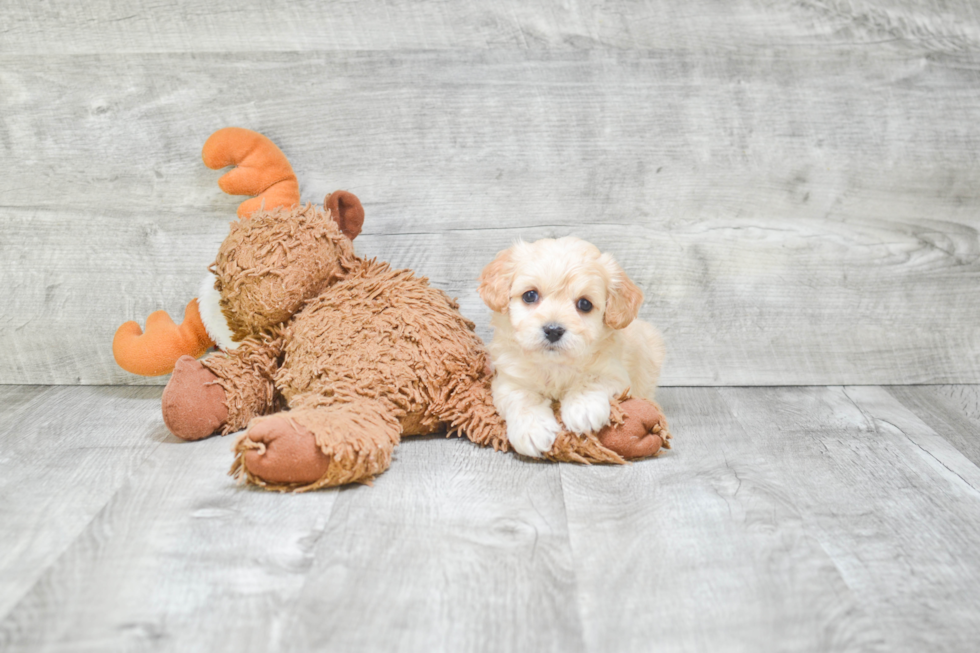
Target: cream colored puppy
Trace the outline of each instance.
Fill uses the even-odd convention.
[[[609,254],[602,254],[594,245],[574,237],[519,243],[501,253],[480,273],[480,297],[493,311],[494,336],[489,348],[496,372],[492,387],[495,406],[507,422],[508,438],[518,453],[537,458],[550,449],[560,428],[550,405],[559,400],[562,423],[577,435],[593,432],[610,423],[611,400],[630,388],[632,397],[653,399],[665,353],[662,337],[652,325],[636,319],[644,295]]]

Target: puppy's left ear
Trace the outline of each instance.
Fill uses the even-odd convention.
[[[495,259],[484,268],[479,277],[479,293],[481,298],[491,310],[501,313],[506,313],[508,308],[513,275],[513,265],[512,250],[508,249],[499,253]]]
[[[604,256],[604,263],[611,274],[610,286],[605,309],[604,323],[612,329],[622,329],[628,326],[637,316],[644,297],[641,289],[633,283],[623,270],[612,258]]]

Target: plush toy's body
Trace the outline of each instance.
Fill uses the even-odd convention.
[[[329,215],[310,206],[267,214],[254,214],[242,227],[261,231],[266,220],[288,225],[301,215],[306,223],[293,233],[308,233],[311,222],[328,234],[337,250],[331,260],[340,261],[340,276],[282,325],[267,330],[262,337],[247,337],[234,351],[202,360],[224,390],[228,413],[220,428],[225,434],[251,426],[242,439],[240,453],[261,465],[257,444],[273,446],[269,438],[312,437],[319,449],[344,462],[333,465],[329,474],[312,479],[295,467],[282,476],[265,472],[261,481],[283,484],[310,482],[333,485],[364,480],[384,470],[401,435],[429,434],[442,429],[459,430],[478,443],[503,446],[501,422],[494,409],[486,381],[488,360],[481,341],[447,296],[407,270],[392,270],[387,264],[355,258],[350,242],[335,226]],[[165,417],[174,432],[190,439],[211,434],[184,428],[178,414],[207,411],[196,393],[174,392],[181,382],[177,373],[165,395]],[[225,265],[230,276],[218,275],[219,285],[234,285],[237,266]],[[233,254],[223,249],[219,259],[241,257],[241,244]],[[290,410],[259,418],[287,405]]]
[[[491,371],[486,349],[454,301],[411,272],[355,256],[351,240],[360,230],[363,213],[355,196],[340,191],[329,196],[326,209],[298,205],[298,193],[287,192],[263,208],[254,199],[240,210],[244,220],[234,224],[212,267],[216,307],[208,308],[202,294],[201,313],[213,340],[226,340],[225,351],[199,361],[186,355],[179,359],[163,397],[163,416],[172,433],[189,440],[246,429],[238,441],[233,474],[246,481],[274,489],[307,489],[367,481],[387,468],[400,437],[446,431],[460,433],[479,444],[508,450],[505,425],[494,409],[490,389]],[[548,458],[582,462],[618,462],[655,453],[668,437],[662,415],[649,403],[630,400],[614,410],[614,424],[589,438],[562,432]],[[186,340],[186,354],[199,355],[201,337],[186,337],[202,330],[189,325],[197,314],[190,310],[181,328],[166,319],[166,344],[162,335],[124,325],[114,344],[120,364],[128,368],[160,370]],[[281,187],[284,158],[267,157],[279,166],[270,177],[267,169],[249,172],[241,162],[272,143],[251,131],[228,129],[213,134],[204,151],[230,149],[233,153],[209,158],[223,165],[240,164],[222,180],[235,176],[251,180],[251,185],[223,183],[225,191],[260,195],[272,178]],[[142,351],[164,352],[145,362]],[[217,326],[214,313],[224,317]]]

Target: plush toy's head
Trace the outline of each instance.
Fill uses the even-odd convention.
[[[360,233],[365,213],[355,195],[340,190],[327,197],[322,209],[312,205],[300,206],[298,184],[289,162],[276,145],[262,134],[239,128],[226,128],[214,133],[206,142],[202,154],[205,164],[214,169],[236,166],[219,180],[219,186],[229,194],[254,195],[238,207],[239,221],[233,223],[202,286],[200,297],[187,305],[184,322],[178,327],[162,310],[149,316],[145,334],[136,322],[127,322],[117,330],[112,347],[117,363],[127,371],[146,376],[169,374],[180,355],[202,356],[214,343],[231,350],[243,339],[286,321],[310,299],[348,272],[355,259],[351,241]]]
[[[268,211],[256,211],[247,219],[232,224],[230,233],[220,247],[216,260],[210,269],[214,275],[214,289],[218,292],[220,309],[235,342],[286,321],[309,300],[335,281],[346,276],[355,259],[351,239],[342,232],[331,211],[325,212],[311,205]],[[205,311],[205,324],[212,330]]]

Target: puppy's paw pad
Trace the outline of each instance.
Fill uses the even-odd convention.
[[[608,399],[604,394],[592,393],[570,397],[563,400],[561,408],[561,417],[566,428],[571,432],[581,435],[597,431],[610,423],[610,404]]]

